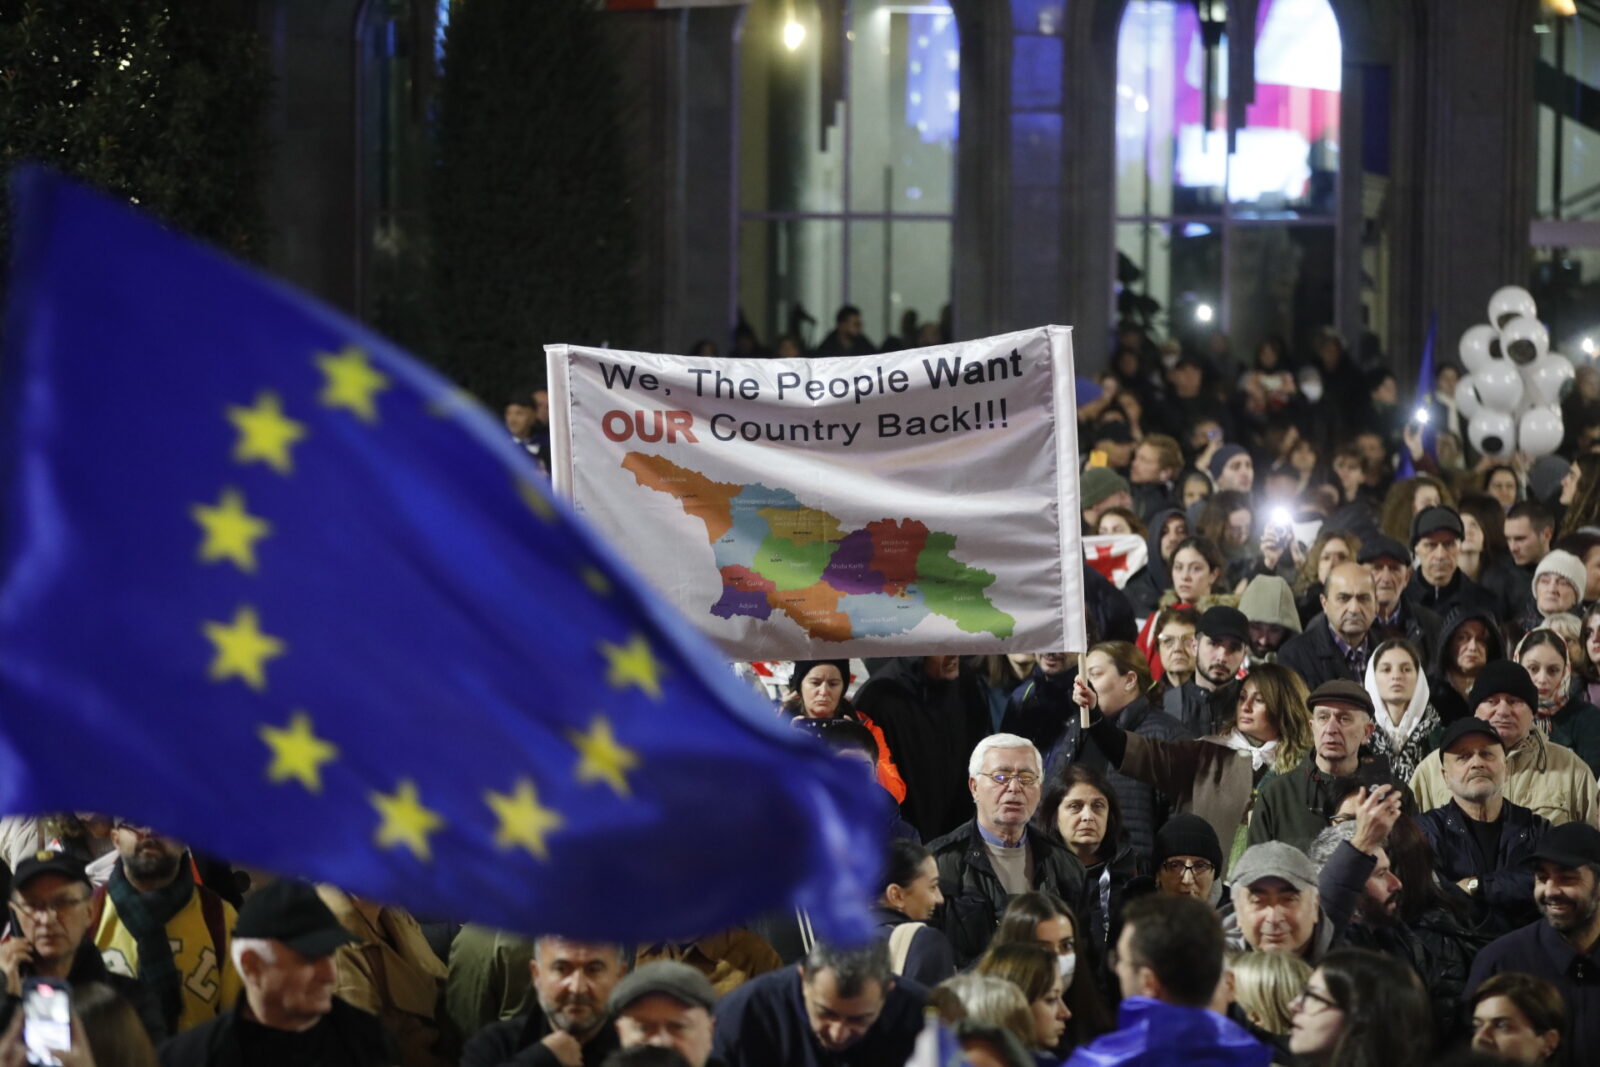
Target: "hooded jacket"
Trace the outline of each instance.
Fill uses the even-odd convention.
[[[1239,609],[1250,622],[1280,625],[1297,635],[1303,632],[1303,626],[1296,607],[1292,589],[1288,581],[1277,575],[1258,575],[1250,580],[1240,598]]]
[[[1170,517],[1187,517],[1181,508],[1172,507],[1157,512],[1147,521],[1147,561],[1145,567],[1130,577],[1121,590],[1128,599],[1137,617],[1148,617],[1156,611],[1163,593],[1170,587],[1171,581],[1166,563],[1161,554],[1162,530]]]
[[[1431,702],[1431,687],[1426,674],[1419,671],[1415,688],[1406,710],[1398,724],[1393,722],[1381,695],[1376,670],[1376,655],[1368,659],[1362,683],[1373,701],[1375,730],[1368,744],[1373,752],[1386,756],[1395,775],[1408,783],[1419,764],[1435,747],[1436,734],[1441,728],[1440,716]]]
[[[1229,1019],[1203,1008],[1175,1005],[1144,997],[1128,997],[1119,1006],[1118,1029],[1074,1051],[1064,1067],[1154,1067],[1180,1063],[1203,1064],[1212,1067],[1266,1067],[1272,1062],[1272,1050]]]
[[[1446,724],[1471,715],[1475,709],[1468,708],[1465,699],[1449,682],[1448,674],[1451,658],[1451,648],[1456,632],[1469,621],[1479,621],[1485,626],[1487,633],[1487,663],[1507,657],[1498,622],[1493,612],[1481,606],[1473,605],[1457,608],[1446,613],[1440,627],[1434,658],[1428,678],[1432,703],[1438,712],[1442,723]]]

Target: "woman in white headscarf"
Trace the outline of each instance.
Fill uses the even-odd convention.
[[[1423,670],[1420,651],[1407,639],[1395,638],[1381,643],[1370,658],[1365,672],[1364,685],[1374,703],[1376,728],[1369,744],[1373,751],[1386,756],[1395,775],[1403,781],[1409,781],[1421,761],[1436,747],[1441,730],[1441,719],[1431,702],[1430,687]]]

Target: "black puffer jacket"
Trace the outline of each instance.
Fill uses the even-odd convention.
[[[944,902],[932,920],[945,932],[955,950],[957,963],[964,968],[986,949],[1010,898],[994,869],[975,819],[928,845],[936,860]],[[1084,867],[1070,851],[1031,825],[1025,829],[1027,846],[1032,852],[1035,890],[1049,891],[1081,911],[1085,881]]]
[[[1468,622],[1476,620],[1482,623],[1487,631],[1487,663],[1505,658],[1505,649],[1498,621],[1492,611],[1479,605],[1470,605],[1456,608],[1445,613],[1439,630],[1434,661],[1428,676],[1432,701],[1444,725],[1471,715],[1474,709],[1467,708],[1465,700],[1449,682],[1448,675],[1452,643],[1457,630]]]
[[[1482,925],[1496,936],[1540,918],[1532,899],[1533,877],[1530,860],[1550,825],[1547,820],[1527,808],[1505,801],[1502,807],[1502,827],[1498,851],[1491,869],[1484,871],[1472,833],[1460,808],[1453,802],[1421,814],[1416,821],[1434,851],[1437,871],[1452,883],[1476,876],[1480,878],[1479,892],[1474,898]]]
[[[1117,772],[1089,734],[1082,730],[1080,717],[1076,714],[1067,719],[1055,746],[1045,753],[1046,776],[1053,776],[1066,766],[1080,762],[1105,774],[1120,804],[1129,843],[1137,855],[1146,856],[1153,854],[1155,833],[1170,814],[1170,801],[1151,786]],[[1165,741],[1192,739],[1195,735],[1175,719],[1152,706],[1145,697],[1139,696],[1116,716],[1116,723],[1122,730]]]

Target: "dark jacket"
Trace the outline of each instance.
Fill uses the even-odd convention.
[[[988,700],[977,677],[965,672],[954,681],[933,680],[925,674],[922,657],[898,657],[883,666],[861,688],[855,700],[856,707],[880,728],[906,784],[907,794],[901,805],[901,813],[926,841],[949,832],[972,814],[972,803],[966,784],[968,760],[977,743],[992,732]]]
[[[1434,662],[1437,654],[1438,635],[1443,621],[1436,612],[1407,601],[1402,594],[1395,618],[1391,621],[1375,620],[1371,633],[1371,647],[1375,648],[1384,641],[1393,638],[1404,638],[1416,646],[1422,654],[1422,663],[1426,665]]]
[[[933,925],[923,923],[912,937],[903,968],[898,974],[931,988],[955,974],[956,968],[953,946],[942,931]],[[872,915],[879,928],[879,935],[888,940],[896,926],[914,922],[902,912],[880,905],[872,908]]]
[[[1291,638],[1279,648],[1277,663],[1302,676],[1308,690],[1314,690],[1325,682],[1337,679],[1344,679],[1362,683],[1364,673],[1353,670],[1337,645],[1333,632],[1325,615],[1319,614],[1308,623],[1303,633]]]
[[[1532,900],[1533,878],[1530,860],[1544,834],[1551,828],[1548,821],[1527,808],[1504,800],[1502,805],[1500,842],[1492,864],[1485,868],[1463,811],[1453,802],[1418,815],[1417,823],[1435,853],[1435,868],[1447,882],[1457,883],[1466,878],[1479,877],[1480,885],[1474,901],[1487,931],[1496,935],[1538,919],[1539,913]]]
[[[987,946],[1010,898],[994,869],[975,819],[927,845],[936,859],[944,901],[934,918],[954,947],[958,964],[963,966],[977,958]],[[1070,851],[1030,824],[1026,829],[1026,845],[1033,853],[1034,889],[1047,891],[1080,908],[1086,879],[1082,864]]]
[[[264,1057],[278,1056],[278,1062],[305,1062],[304,1053],[297,1054],[294,1045],[326,1042],[315,1047],[338,1050],[336,1063],[353,1067],[385,1067],[399,1062],[392,1042],[376,1018],[334,997],[332,1010],[311,1030],[298,1035],[269,1030],[240,1015],[242,1004],[165,1042],[159,1053],[163,1067],[239,1067],[250,1062],[263,1062]]]
[[[1147,617],[1157,610],[1162,596],[1170,586],[1171,582],[1165,560],[1161,557],[1161,532],[1168,518],[1175,516],[1187,518],[1182,508],[1170,507],[1157,512],[1147,520],[1147,561],[1144,568],[1129,578],[1122,591],[1139,617]]]
[[[1478,953],[1466,986],[1471,990],[1493,975],[1510,972],[1526,973],[1550,982],[1560,991],[1566,1003],[1568,1027],[1561,1043],[1568,1064],[1589,1064],[1600,1062],[1600,954],[1580,956],[1571,945],[1543,919],[1500,937]]]
[[[1498,554],[1489,564],[1480,570],[1478,584],[1487,592],[1495,597],[1503,615],[1508,618],[1519,618],[1533,612],[1536,616],[1535,600],[1532,592],[1533,568],[1523,568],[1507,555]]]
[[[1446,725],[1459,719],[1471,716],[1474,710],[1467,708],[1465,700],[1450,683],[1448,677],[1452,642],[1457,629],[1473,620],[1483,623],[1487,631],[1488,662],[1506,658],[1498,620],[1492,611],[1479,605],[1469,605],[1455,608],[1443,615],[1436,644],[1435,657],[1428,677],[1432,702],[1439,714],[1442,723]]]
[[[1428,609],[1442,616],[1448,614],[1455,607],[1476,607],[1496,616],[1499,612],[1498,598],[1470,579],[1458,569],[1450,583],[1442,588],[1436,588],[1424,580],[1419,570],[1414,572],[1403,594],[1404,599],[1411,603]]]
[[[462,1053],[461,1067],[559,1067],[559,1060],[541,1041],[552,1032],[550,1024],[543,1011],[536,1008],[528,1013],[489,1025],[468,1041]],[[582,1046],[582,1061],[585,1067],[599,1067],[609,1054],[621,1046],[615,1027],[609,1018],[598,1033]]]
[[[1114,584],[1084,562],[1082,566],[1084,585],[1085,608],[1088,622],[1092,625],[1091,636],[1096,641],[1137,641],[1138,633],[1134,610],[1128,598]]]
[[[133,1007],[153,1045],[160,1046],[168,1034],[159,1000],[151,988],[137,978],[110,972],[93,941],[91,929],[85,937],[74,956],[67,978],[68,984],[75,988],[92,983],[106,984]],[[14,991],[0,999],[0,1030],[7,1026],[14,1011],[20,1007],[20,998]],[[24,966],[21,977],[27,977],[32,973]]]
[[[1168,716],[1177,720],[1195,737],[1206,737],[1219,733],[1222,727],[1233,715],[1237,709],[1238,695],[1243,682],[1236,678],[1213,690],[1205,690],[1192,679],[1169,691],[1163,697],[1163,710]]]
[[[1573,750],[1600,777],[1600,709],[1580,697],[1572,697],[1551,719],[1549,740]]]
[[[1262,785],[1250,821],[1247,838],[1250,845],[1279,840],[1305,852],[1315,837],[1328,826],[1333,797],[1332,790],[1336,777],[1320,771],[1315,762],[1316,756],[1314,749],[1291,771],[1271,778]],[[1363,757],[1362,764],[1382,760],[1385,769],[1388,761],[1380,757]]]
[[[1072,701],[1072,692],[1077,673],[1075,665],[1055,675],[1046,675],[1036,663],[1026,679],[1011,692],[999,732],[1013,733],[1028,739],[1046,756],[1057,746],[1069,722],[1079,719],[1078,708]]]
[[[1105,774],[1122,808],[1123,824],[1134,851],[1141,855],[1153,854],[1155,833],[1170,814],[1170,801],[1151,785],[1119,773],[1081,725],[1081,716],[1074,714],[1065,723],[1058,741],[1050,750],[1044,750],[1046,777],[1051,779],[1067,766],[1080,762]],[[1179,722],[1151,705],[1147,699],[1140,695],[1114,718],[1125,732],[1166,741],[1191,739],[1194,735]]]
[[[886,997],[883,1011],[862,1039],[842,1052],[830,1053],[821,1046],[808,1020],[798,968],[790,967],[750,980],[725,996],[717,1006],[713,1053],[731,1067],[879,1067],[906,1063],[923,1028],[923,1013],[928,991],[917,982],[903,978],[895,980]]]

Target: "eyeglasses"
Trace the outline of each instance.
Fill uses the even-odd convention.
[[[154,836],[154,832],[151,827],[133,823],[130,821],[118,819],[113,822],[113,830],[124,830],[142,836]]]
[[[1314,1003],[1320,1006],[1318,1011],[1308,1014],[1319,1014],[1327,1010],[1342,1011],[1342,1007],[1334,1000],[1307,987],[1302,993],[1290,1002],[1289,1007],[1294,1010],[1308,1002]]]
[[[13,897],[10,904],[18,911],[46,919],[63,914],[73,908],[86,902],[89,898],[85,896],[62,895],[46,901],[36,902]]]
[[[1329,821],[1331,825],[1336,826],[1348,822],[1356,821],[1358,817],[1356,814],[1348,813],[1339,813],[1332,816]]]
[[[1002,772],[991,773],[987,772],[979,772],[978,776],[990,779],[1003,789],[1014,783],[1026,789],[1036,786],[1040,780],[1039,776],[1030,772],[1023,772],[1014,774]]]
[[[1161,864],[1162,871],[1181,878],[1186,873],[1200,877],[1214,873],[1215,867],[1211,862],[1203,860],[1193,863],[1175,859],[1169,859]]]

